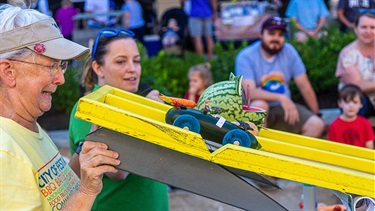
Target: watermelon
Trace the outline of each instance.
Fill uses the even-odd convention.
[[[223,112],[219,113],[223,117],[228,121],[235,122],[238,120],[252,122],[257,126],[259,130],[263,126],[266,113],[264,109],[253,107],[248,106],[250,105],[243,105],[242,75],[236,76],[232,73],[230,73],[229,81],[223,81],[213,84],[206,89],[202,94],[199,99],[197,106],[197,110],[203,110],[205,105],[205,101],[208,100],[210,101],[210,106],[215,106],[223,108]]]

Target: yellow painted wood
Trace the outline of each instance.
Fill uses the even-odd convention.
[[[285,132],[266,128],[262,128],[259,133],[259,136],[262,137],[279,141],[307,147],[317,149],[338,153],[359,158],[367,159],[375,162],[375,151],[373,150],[334,142],[321,139],[313,138],[299,135]]]
[[[306,159],[342,167],[348,168],[373,174],[375,174],[375,165],[374,161],[366,159],[355,157],[333,152],[302,146],[276,140],[269,139],[262,137],[258,136],[257,139],[262,145],[262,149],[261,150],[274,153],[290,156]]]
[[[76,117],[100,126],[137,138],[171,149],[200,158],[208,160],[210,159],[210,154],[202,138],[199,134],[188,131],[166,124],[141,116],[137,114],[125,111],[100,102],[96,102],[86,98],[82,98],[77,108]]]
[[[104,102],[107,94],[113,93],[116,90],[113,87],[109,86],[104,86],[99,89],[89,94],[84,97],[86,99],[90,99],[94,101],[100,102]]]
[[[148,104],[146,103],[148,102],[141,102],[141,103],[124,98],[119,97],[111,94],[107,94],[105,102],[106,104],[114,106],[139,115],[159,121],[165,123],[165,117],[166,111],[158,109],[157,107],[153,107]],[[156,102],[160,105],[161,103]]]
[[[135,94],[118,89],[114,89],[112,93],[112,94],[117,96],[121,98],[125,98],[131,101],[138,102],[138,103],[147,105],[150,107],[167,112],[172,106],[152,100],[148,98],[143,97]]]
[[[257,138],[263,146],[262,150],[257,150],[231,145],[226,145],[212,153],[209,152],[202,137],[198,134],[181,129],[165,123],[165,114],[171,107],[109,86],[105,86],[82,98],[77,109],[76,117],[104,127],[133,137],[196,157],[214,162],[218,164],[240,169],[305,183],[354,194],[375,197],[375,176],[374,171],[371,167],[374,163],[373,152],[365,149],[335,143],[323,140],[310,138],[263,128]]]
[[[218,164],[268,175],[313,185],[323,187],[348,193],[353,193],[366,196],[375,197],[375,180],[374,175],[339,167],[291,157],[243,147],[228,144],[212,153],[212,161]]]

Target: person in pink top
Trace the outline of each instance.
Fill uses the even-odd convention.
[[[66,39],[72,40],[72,36],[75,25],[73,18],[73,16],[79,13],[79,9],[73,7],[71,2],[69,1],[71,0],[63,0],[61,3],[61,8],[58,9],[56,13],[56,17],[55,18],[60,28],[63,35]]]
[[[364,94],[363,106],[359,113],[359,115],[366,117],[375,116],[375,39],[375,11],[368,9],[361,12],[356,20],[354,29],[357,39],[341,50],[337,64],[336,75],[340,80],[339,89],[340,89],[346,84],[354,84],[358,86]]]
[[[349,84],[342,88],[339,94],[339,98],[338,103],[343,112],[340,116],[333,121],[330,126],[328,132],[328,140],[360,147],[365,147],[370,149],[374,149],[374,145],[375,135],[370,122],[365,118],[357,115],[359,110],[362,106],[363,95],[359,87],[355,85]]]

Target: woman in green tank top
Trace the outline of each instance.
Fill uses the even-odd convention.
[[[108,85],[131,92],[136,93],[142,90],[138,90],[141,73],[140,57],[138,48],[132,32],[127,30],[110,29],[99,31],[92,50],[91,58],[86,62],[81,83],[85,88],[87,93],[95,90],[104,85]],[[167,185],[123,171],[114,174],[105,174],[103,177],[103,190],[98,196],[93,206],[92,210],[164,210],[169,210]],[[73,108],[70,119],[69,134],[71,152],[73,153],[79,142],[83,141],[85,137],[95,125],[81,120],[74,117],[77,107],[77,103]],[[160,101],[158,97],[159,91],[150,89],[145,90],[144,96],[156,100]]]

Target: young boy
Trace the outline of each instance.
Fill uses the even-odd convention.
[[[370,122],[367,119],[357,115],[359,110],[363,105],[363,95],[359,87],[355,85],[345,85],[341,90],[339,94],[338,105],[342,109],[343,113],[336,119],[332,122],[329,128],[328,135],[328,139],[333,141],[371,149],[374,149],[374,145],[375,135]]]

